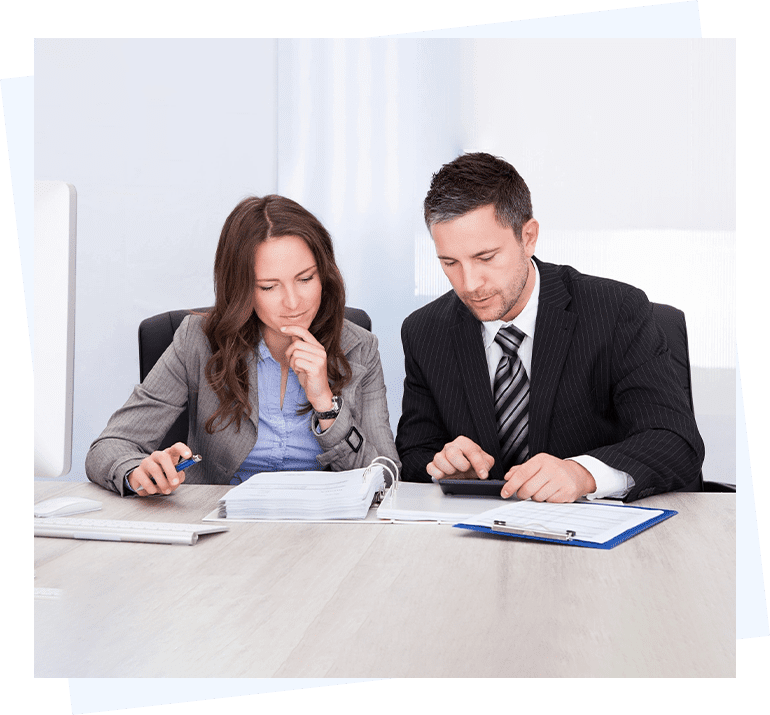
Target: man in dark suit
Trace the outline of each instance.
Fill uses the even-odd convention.
[[[454,290],[411,314],[401,327],[406,369],[402,412],[396,442],[405,481],[426,481],[454,478],[505,479],[501,496],[564,503],[581,498],[616,497],[626,501],[681,488],[697,479],[705,452],[687,397],[675,379],[664,337],[653,318],[652,306],[642,291],[617,281],[584,275],[570,267],[544,263],[533,257],[540,227],[533,217],[529,189],[514,168],[502,159],[480,153],[462,155],[436,173],[424,203],[425,217],[441,264]]]

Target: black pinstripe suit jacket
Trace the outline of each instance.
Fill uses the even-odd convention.
[[[570,267],[537,262],[541,283],[531,369],[529,431],[530,454],[547,453],[560,458],[589,455],[631,475],[636,483],[624,501],[681,488],[696,479],[704,459],[704,447],[686,396],[674,376],[664,336],[654,321],[651,305],[643,292],[627,284],[582,274]],[[496,459],[489,478],[503,479],[492,404],[492,398],[480,323],[452,291],[411,314],[401,326],[406,370],[402,411],[396,441],[405,481],[431,481],[424,467],[445,444],[464,434]]]

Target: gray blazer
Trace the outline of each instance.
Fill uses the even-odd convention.
[[[205,367],[211,355],[210,345],[202,329],[202,316],[192,315],[185,318],[175,333],[173,341],[141,384],[136,386],[128,400],[110,419],[104,430],[91,446],[85,461],[86,474],[91,481],[124,496],[124,477],[157,447],[168,430],[186,406],[189,410],[189,431],[187,444],[194,453],[203,455],[203,461],[185,470],[185,484],[227,484],[256,443],[258,422],[257,358],[254,352],[249,359],[248,368],[252,414],[241,422],[240,431],[234,424],[208,435],[203,426],[218,407],[219,401],[205,377]],[[323,452],[317,457],[320,467],[340,471],[367,466],[377,456],[389,457],[400,466],[389,421],[386,392],[376,336],[345,319],[340,343],[353,371],[351,379],[342,392],[342,409],[332,425],[323,434],[314,433]],[[317,423],[314,415],[311,422],[315,430]]]

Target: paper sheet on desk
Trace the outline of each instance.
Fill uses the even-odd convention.
[[[644,509],[627,506],[579,502],[563,504],[527,501],[509,503],[490,510],[470,519],[463,519],[461,523],[472,526],[484,526],[493,529],[495,520],[502,520],[510,527],[558,533],[563,533],[567,530],[576,531],[574,539],[596,543],[604,543],[637,526],[663,513],[663,510]]]
[[[428,483],[398,482],[396,486],[389,489],[377,510],[377,516],[382,519],[397,521],[428,523],[453,524],[487,511],[496,505],[501,503],[503,499],[491,497],[465,497],[444,494],[438,484]]]

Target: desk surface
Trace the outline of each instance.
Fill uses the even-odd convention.
[[[679,514],[609,551],[486,536],[444,525],[232,523],[229,532],[201,537],[195,547],[35,538],[35,588],[61,590],[59,598],[35,601],[35,677],[735,677],[735,494],[676,493],[643,499],[637,504],[676,509]],[[186,522],[199,522],[229,487],[186,485],[168,498],[122,499],[90,483],[35,483],[36,500],[67,494],[100,499],[104,508],[83,517]]]

